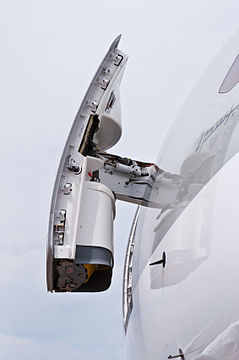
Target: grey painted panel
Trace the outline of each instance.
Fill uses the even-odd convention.
[[[85,246],[77,245],[76,248],[75,263],[78,264],[93,264],[106,265],[112,267],[113,265],[113,257],[111,253],[108,249],[99,247],[91,246]]]

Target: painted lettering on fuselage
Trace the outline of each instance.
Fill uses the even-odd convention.
[[[224,115],[211,127],[205,131],[202,132],[201,136],[195,151],[198,153],[200,152],[204,144],[209,138],[220,126],[224,124],[225,125],[234,115],[238,110],[239,108],[239,104],[235,106],[233,104],[232,106],[228,112]]]

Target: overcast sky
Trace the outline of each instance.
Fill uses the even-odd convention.
[[[119,1],[99,0],[86,1],[78,0],[0,0],[0,44],[1,48],[0,65],[1,126],[0,137],[1,191],[0,214],[1,219],[0,274],[1,295],[0,300],[0,360],[25,359],[46,360],[71,358],[85,360],[125,360],[125,353],[123,339],[121,304],[122,273],[125,249],[131,221],[135,209],[133,205],[118,204],[115,225],[115,267],[112,287],[104,294],[47,294],[45,281],[45,250],[51,194],[60,157],[71,125],[84,94],[95,71],[113,39],[119,34],[124,34],[119,47],[130,56],[121,87],[123,134],[121,141],[112,152],[151,162],[155,159],[166,132],[186,96],[201,74],[223,45],[238,29],[239,0],[125,0]]]

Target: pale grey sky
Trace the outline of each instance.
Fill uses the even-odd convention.
[[[169,0],[127,1],[33,0],[1,0],[0,5],[0,42],[1,46],[0,69],[1,122],[0,141],[1,187],[0,284],[1,288],[0,309],[0,360],[29,360],[77,358],[84,360],[125,360],[121,314],[121,288],[124,253],[134,209],[132,205],[118,204],[115,226],[115,264],[113,284],[110,290],[101,294],[47,294],[45,282],[45,245],[47,234],[49,208],[54,179],[60,156],[74,117],[92,76],[112,41],[120,33],[124,34],[119,47],[130,55],[121,88],[123,123],[123,136],[120,142],[112,151],[146,161],[154,160],[167,130],[186,96],[207,65],[223,45],[239,27],[238,17],[239,9],[238,0]]]

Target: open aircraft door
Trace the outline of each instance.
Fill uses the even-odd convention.
[[[121,136],[121,122],[119,88],[127,60],[127,56],[117,48],[120,39],[120,35],[112,44],[95,75],[93,79],[77,114],[64,149],[56,178],[51,204],[47,250],[47,285],[48,291],[62,292],[101,291],[105,290],[110,286],[113,266],[113,222],[115,215],[115,200],[118,199],[144,205],[148,203],[149,194],[152,190],[153,177],[160,175],[160,171],[154,164],[141,162],[106,153],[105,151],[117,143]]]

